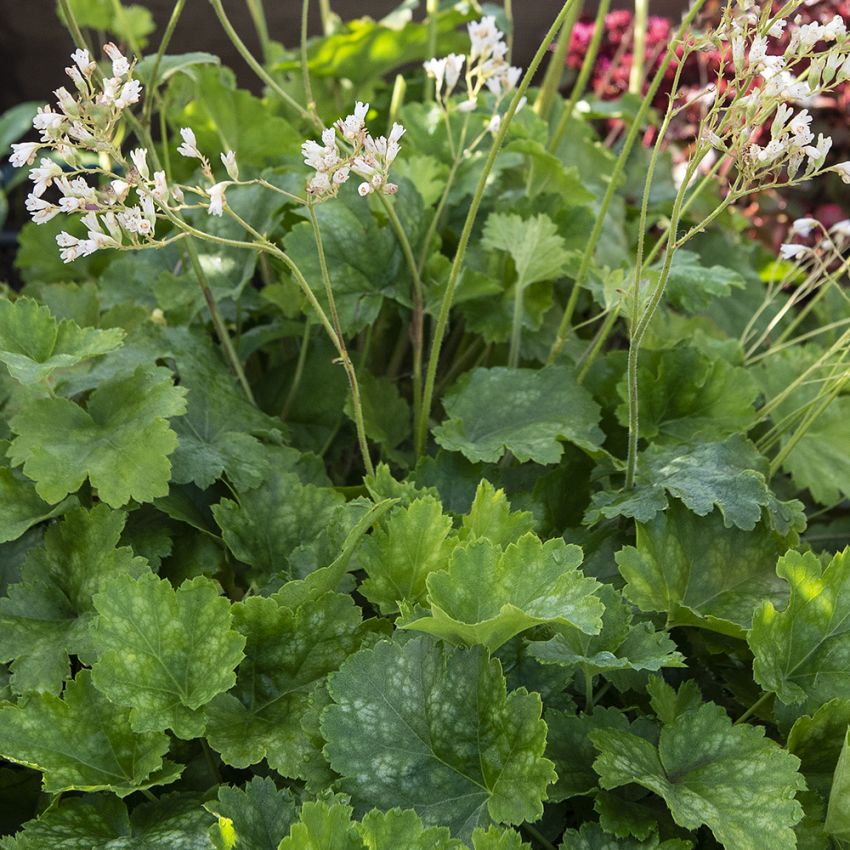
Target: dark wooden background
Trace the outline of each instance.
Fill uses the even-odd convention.
[[[55,0],[0,0],[0,111],[24,100],[47,100],[52,90],[65,82],[63,69],[73,48],[70,39],[57,22]],[[236,69],[242,83],[255,88],[255,81],[226,38],[207,0],[188,0],[169,52],[201,50],[220,55],[226,64]],[[514,0],[516,27],[516,63],[524,65],[533,53],[561,5],[559,0]],[[290,44],[297,44],[300,22],[301,0],[265,0],[271,38]],[[398,5],[397,0],[332,0],[332,9],[344,19],[366,15],[380,17]],[[253,48],[257,47],[256,37],[243,0],[225,0],[225,7],[246,42]],[[156,44],[157,34],[163,31],[173,4],[171,0],[136,0],[151,9],[158,26],[151,43]],[[660,15],[679,14],[686,4],[684,0],[650,0],[650,13]],[[310,27],[314,33],[318,27],[318,3]],[[613,5],[620,8],[630,8],[628,0],[615,1]],[[595,4],[586,0],[585,10],[593,13]]]

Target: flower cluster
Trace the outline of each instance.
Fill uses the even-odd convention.
[[[33,163],[39,151],[49,153],[29,173],[33,188],[26,200],[26,207],[36,224],[42,224],[61,214],[78,215],[88,233],[83,239],[63,231],[56,237],[62,259],[67,263],[100,249],[139,245],[153,238],[155,226],[154,189],[147,191],[143,187],[150,181],[158,192],[164,192],[164,172],[156,172],[152,181],[144,149],[134,150],[126,163],[115,139],[117,127],[125,111],[140,100],[143,86],[132,77],[133,66],[114,44],[104,45],[104,51],[111,63],[112,76],[98,80],[97,67],[87,50],[79,49],[72,54],[72,65],[65,69],[77,92],[76,98],[64,86],[56,90],[57,107],[41,106],[33,121],[34,128],[40,132],[40,141],[14,144],[10,162],[18,167]],[[97,154],[116,164],[124,173],[92,163],[91,154]],[[86,178],[100,175],[110,179],[105,187],[92,186]],[[137,185],[138,205],[127,205],[129,191]],[[61,196],[52,201],[44,196],[51,187]]]
[[[11,162],[16,166],[32,165],[39,151],[49,153],[28,173],[34,185],[25,204],[35,224],[44,224],[60,214],[77,215],[87,234],[81,238],[62,230],[57,237],[61,257],[66,263],[104,249],[132,249],[163,243],[156,239],[157,218],[166,216],[172,203],[177,210],[185,203],[182,187],[168,184],[165,171],[151,169],[146,148],[136,148],[125,158],[115,133],[124,112],[141,99],[141,84],[132,78],[133,64],[110,42],[103,49],[111,64],[112,76],[98,81],[97,67],[86,50],[76,50],[72,55],[73,65],[65,70],[77,89],[76,98],[64,87],[56,90],[57,108],[41,107],[32,124],[40,133],[40,141],[13,144]],[[205,178],[213,185],[208,189],[186,187],[207,200],[207,213],[220,216],[226,204],[225,189],[239,179],[234,152],[222,153],[222,161],[231,180],[216,183],[208,160],[200,152],[192,129],[181,130],[183,142],[178,151],[185,156],[199,158]],[[51,187],[60,195],[53,200],[46,196]],[[97,186],[88,181],[99,177]]]
[[[820,260],[822,265],[824,256],[834,255],[840,259],[841,255],[850,245],[850,219],[840,220],[827,229],[819,220],[809,217],[804,217],[794,221],[790,231],[791,235],[808,241],[809,244],[797,242],[783,243],[780,247],[780,254],[783,259],[801,262]]]
[[[764,187],[808,179],[821,172],[833,140],[821,133],[816,137],[811,128],[812,116],[806,107],[818,97],[828,93],[850,77],[850,40],[843,20],[837,16],[824,23],[813,22],[805,24],[773,15],[769,6],[757,7],[749,0],[741,0],[736,6],[730,3],[718,29],[702,37],[703,41],[725,50],[721,70],[723,86],[702,125],[702,138],[712,148],[733,158],[745,185]],[[831,168],[850,182],[850,164],[843,163]],[[770,128],[761,145],[756,139],[762,126]],[[799,3],[790,3],[783,11],[792,13]]]
[[[405,131],[400,124],[395,122],[388,137],[380,136],[376,138],[370,135],[364,122],[369,109],[369,104],[357,102],[353,113],[337,121],[334,126],[323,130],[320,143],[314,140],[305,141],[301,148],[305,163],[316,171],[307,184],[307,193],[320,200],[335,196],[340,186],[348,180],[352,172],[363,179],[358,188],[359,194],[365,196],[373,192],[381,192],[390,196],[397,191],[397,186],[389,181],[389,171],[400,150],[399,142]]]
[[[462,112],[472,112],[477,108],[479,96],[485,89],[495,97],[496,102],[488,128],[495,133],[500,125],[499,106],[507,94],[516,88],[522,72],[521,68],[510,65],[506,58],[508,50],[503,34],[496,26],[494,16],[485,16],[478,21],[469,23],[470,50],[467,55],[453,54],[440,58],[434,58],[423,63],[427,76],[435,81],[436,99],[443,109],[449,109],[449,99],[454,92],[465,64],[466,98],[456,106]]]

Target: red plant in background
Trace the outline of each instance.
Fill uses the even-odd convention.
[[[634,48],[633,14],[625,9],[609,13],[605,18],[603,34],[589,87],[595,97],[605,100],[617,99],[628,91]],[[833,138],[833,154],[839,159],[850,159],[850,133],[847,116],[850,105],[850,83],[845,83],[833,96],[818,99],[812,106],[818,129]],[[690,53],[681,72],[680,97],[683,101],[697,94],[716,79],[722,57],[718,51]],[[644,91],[662,63],[671,39],[678,27],[668,19],[654,16],[648,19],[644,61]],[[829,224],[847,217],[848,210],[823,193],[829,184],[820,183],[810,194],[795,192],[793,217],[809,215]],[[838,15],[850,21],[850,0],[825,0],[804,6],[799,11],[800,23],[825,22]],[[566,67],[577,72],[581,66],[594,33],[594,19],[581,19],[574,27],[566,60]],[[778,219],[784,219],[788,199],[779,192],[762,196],[759,208],[747,211],[755,224],[774,229]],[[672,141],[686,144],[694,139],[701,115],[699,104],[679,114],[671,125],[669,135]],[[669,65],[652,105],[660,111],[665,110],[678,66],[676,59]],[[722,13],[722,4],[713,4],[713,9],[699,22],[701,27],[717,26]],[[786,31],[782,38],[774,40],[770,53],[783,51],[790,37]],[[654,142],[654,134],[649,132],[645,138],[646,143]],[[775,2],[774,7],[777,12],[783,4]],[[610,122],[614,130],[618,122]]]

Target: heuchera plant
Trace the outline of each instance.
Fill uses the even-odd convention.
[[[566,1],[526,70],[511,64],[513,10],[429,1],[421,23],[407,1],[385,19],[343,22],[320,1],[323,36],[307,39],[310,2],[303,2],[301,45],[291,52],[270,37],[260,1],[249,2],[262,53],[251,54],[219,0],[209,0],[216,18],[264,88],[257,98],[212,54],[167,52],[186,0],[178,0],[156,51],[144,53],[152,22],[144,7],[59,0],[75,48],[55,105],[16,108],[0,122],[12,166],[30,171],[16,264],[20,284],[0,298],[2,457],[0,468],[0,848],[335,850],[828,850],[850,844],[850,555],[846,549],[850,490],[850,308],[845,290],[850,221],[795,220],[777,256],[747,237],[742,202],[819,180],[850,184],[850,164],[831,157],[832,139],[811,129],[817,103],[850,80],[850,39],[843,19],[791,0],[779,8],[729,0],[716,27],[693,33],[704,0],[696,0],[661,54],[634,70],[636,98],[607,136],[609,114],[583,98],[593,63],[585,61],[565,98],[558,87],[580,3]],[[668,148],[671,125],[699,102],[699,127],[675,169]],[[698,51],[719,57],[716,74],[696,90],[681,77]],[[109,31],[101,60],[92,36]]]

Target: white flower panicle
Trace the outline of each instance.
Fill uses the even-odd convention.
[[[773,17],[770,4],[758,5],[752,2],[728,3],[720,28],[696,41],[695,48],[712,47],[731,56],[731,62],[723,71],[728,83],[723,97],[719,97],[704,119],[700,137],[707,145],[733,158],[744,184],[754,187],[807,180],[822,172],[832,144],[832,138],[811,131],[812,116],[806,107],[850,77],[850,41],[844,21],[838,15],[828,22],[803,24],[793,16],[804,0],[792,0],[783,7],[782,17]],[[755,128],[770,125],[769,139],[754,140]],[[777,41],[787,31],[789,35],[787,46],[781,47]],[[833,168],[842,176],[840,167]]]
[[[32,126],[40,133],[40,141],[13,144],[10,160],[17,168],[34,164],[40,151],[47,153],[28,173],[33,185],[25,205],[35,224],[43,224],[62,214],[77,216],[88,234],[82,239],[63,230],[57,238],[61,258],[67,263],[102,249],[138,248],[156,243],[157,206],[164,214],[172,203],[182,205],[185,199],[179,185],[169,185],[164,171],[151,171],[148,151],[141,147],[132,150],[125,160],[115,136],[123,112],[140,100],[142,85],[132,77],[134,65],[112,42],[103,46],[113,74],[98,83],[95,79],[96,66],[87,50],[75,50],[66,72],[73,83],[76,95],[63,86],[55,91],[56,105],[39,107]],[[200,151],[193,130],[184,127],[179,153],[199,160],[205,177],[211,185],[208,190],[197,188],[191,190],[207,201],[208,214],[220,216],[227,204],[224,191],[238,179],[238,167],[233,150],[221,155],[222,162],[231,180],[216,183],[209,162]],[[80,152],[104,154],[113,165],[85,166]],[[92,177],[107,177],[107,181],[101,189],[89,182]],[[60,196],[53,201],[44,197],[51,188]]]
[[[364,124],[369,105],[357,101],[353,113],[322,132],[321,143],[311,140],[304,142],[301,149],[305,164],[314,169],[315,173],[307,183],[307,192],[314,198],[322,200],[336,195],[340,186],[348,180],[352,172],[364,179],[357,189],[362,196],[375,192],[391,195],[397,191],[397,186],[389,181],[390,169],[400,150],[399,142],[405,131],[401,124],[395,123],[388,137],[372,137]],[[347,145],[345,151],[341,150],[337,131]]]
[[[793,221],[790,231],[790,236],[808,240],[809,244],[802,244],[794,242],[783,243],[779,248],[780,258],[802,264],[809,260],[817,260],[813,267],[822,271],[830,267],[843,266],[846,260],[844,255],[850,247],[850,218],[837,222],[827,229],[821,222],[813,218],[807,217]]]
[[[450,54],[446,57],[429,59],[423,66],[429,78],[434,79],[437,102],[445,111],[450,107],[449,99],[453,93],[465,64],[466,68],[465,77],[466,87],[465,98],[454,107],[463,113],[472,113],[478,108],[479,96],[485,89],[496,98],[487,127],[490,132],[497,132],[500,125],[499,106],[507,95],[516,88],[523,70],[509,64],[506,58],[508,50],[503,33],[496,27],[494,16],[485,16],[478,21],[468,23],[470,49],[468,55]]]

